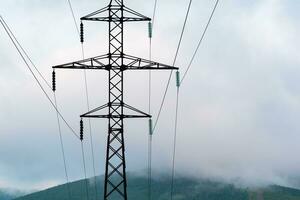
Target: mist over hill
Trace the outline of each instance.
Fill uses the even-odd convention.
[[[175,180],[175,200],[244,200],[300,200],[300,190],[278,186],[270,186],[263,188],[252,189],[250,188],[243,188],[232,185],[234,184],[223,183],[206,179],[197,179],[180,177]],[[97,177],[97,192],[95,191],[94,178],[88,180],[88,198],[86,193],[85,180],[81,180],[73,182],[68,185],[66,184],[51,188],[15,199],[16,200],[68,200],[68,187],[70,187],[71,195],[71,200],[91,200],[102,199],[103,193],[103,176]],[[135,200],[135,199],[144,200],[148,199],[148,191],[147,189],[148,179],[144,176],[131,173],[128,176],[128,198]],[[152,199],[159,200],[170,200],[170,177],[161,175],[161,177],[153,180],[152,183]],[[116,200],[119,198],[111,198]]]
[[[22,192],[18,190],[6,189],[0,189],[0,200],[9,200],[22,196],[26,194],[25,192]]]

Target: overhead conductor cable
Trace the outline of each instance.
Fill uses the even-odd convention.
[[[189,3],[185,18],[181,33],[179,41],[177,47],[175,55],[172,66],[175,66],[177,59],[179,51],[179,50],[181,46],[182,41],[185,30],[186,25],[188,18],[191,6],[193,0],[190,0]],[[171,71],[169,75],[169,77],[166,86],[162,101],[160,106],[158,114],[156,120],[154,124],[153,131],[154,132],[157,126],[164,104],[166,98],[170,83],[172,77],[173,71]]]
[[[56,111],[57,121],[59,133],[61,147],[63,160],[65,173],[67,184],[67,191],[69,200],[71,198],[71,194],[69,186],[69,180],[66,163],[66,159],[62,137],[62,134],[60,121],[59,117],[60,118],[61,116],[67,125],[67,123],[64,119],[60,113],[57,108],[57,105],[56,96],[54,92],[56,88],[55,72],[53,71],[52,77],[52,89],[51,87],[50,85],[41,73],[37,68],[26,52],[16,38],[7,24],[4,19],[0,15],[0,21],[2,25],[12,42],[28,68],[40,87],[47,98],[55,109]],[[24,54],[38,73],[44,81],[49,88],[54,90],[53,91],[54,97],[54,105],[53,103],[43,87],[35,75],[33,71],[27,62],[25,58],[22,53],[23,52]],[[77,136],[75,132],[73,132],[76,136]]]
[[[80,123],[80,136],[81,146],[81,150],[83,162],[83,166],[85,179],[84,178],[85,184],[86,194],[87,200],[89,200],[88,182],[86,170],[85,154],[84,151],[84,142],[83,144],[84,135],[83,131],[84,131],[83,121],[81,118]]]
[[[151,117],[149,120],[149,129],[148,148],[148,199],[151,200],[152,198],[152,154],[153,126],[153,122]],[[152,21],[153,22],[149,21],[148,26],[149,48],[149,57],[150,63],[152,60],[152,44],[153,28],[155,20],[156,11],[157,5],[157,0],[155,0],[154,5],[152,20]],[[149,81],[148,86],[149,84],[148,105],[148,112],[151,116],[151,103],[152,83],[152,73],[150,69],[148,73],[149,75]]]
[[[174,132],[173,149],[172,163],[171,182],[171,200],[173,200],[174,190],[174,186],[175,170],[175,166],[176,150],[177,138],[178,120],[178,116],[179,98],[180,80],[180,74],[178,70],[176,73],[176,85],[177,89],[176,96],[176,101],[175,118]]]
[[[77,134],[74,130],[66,120],[59,110],[57,108],[52,100],[35,74],[31,68],[25,57],[26,56],[27,58],[38,73],[45,82],[46,82],[48,87],[52,90],[52,89],[51,85],[47,82],[43,75],[41,74],[32,61],[26,52],[22,47],[15,36],[12,32],[7,24],[4,19],[0,15],[1,20],[0,21],[4,29],[15,47],[25,64],[30,72],[33,76],[38,85],[50,103],[55,110],[66,125],[73,134],[75,137],[79,139],[79,137]],[[22,53],[23,51],[24,55]]]
[[[71,0],[68,0],[68,3],[72,16],[76,30],[80,38],[81,48],[82,57],[83,59],[85,58],[84,47],[84,26],[82,21],[81,20],[80,25],[79,29],[78,27],[75,16],[73,7],[72,6]],[[89,129],[90,142],[91,146],[92,162],[93,171],[94,181],[94,187],[96,199],[98,195],[96,171],[95,163],[94,146],[92,130],[91,119],[88,119]],[[86,103],[88,111],[89,112],[90,111],[89,94],[88,87],[87,74],[85,68],[84,71],[84,79],[85,89]]]
[[[179,98],[179,89],[189,70],[198,51],[210,24],[211,21],[219,2],[219,0],[216,0],[216,2],[213,9],[208,21],[202,34],[200,40],[189,64],[187,69],[184,74],[183,78],[180,81],[180,75],[178,71],[177,70],[176,77],[177,94],[176,97],[176,108],[175,119],[174,138],[173,155],[172,168],[172,172],[171,191],[171,200],[173,199],[174,187],[175,166],[176,151],[177,139],[177,132],[178,116]]]
[[[180,82],[181,85],[183,81],[185,79],[187,74],[191,67],[195,58],[200,47],[207,32],[209,26],[213,17],[217,7],[219,3],[219,0],[216,0],[215,4],[212,11],[208,21],[203,32],[193,55],[185,72],[184,73],[184,74]]]
[[[57,120],[59,135],[61,148],[63,160],[65,173],[66,178],[67,182],[66,187],[67,187],[68,197],[69,200],[71,199],[71,191],[69,182],[69,178],[67,169],[66,158],[65,153],[63,140],[61,126],[60,119],[57,111],[56,113]],[[55,106],[58,108],[57,100],[55,90],[56,92],[56,74],[54,70],[53,69],[52,76],[52,87],[54,99]]]

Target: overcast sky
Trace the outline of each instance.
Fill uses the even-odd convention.
[[[210,177],[230,181],[237,181],[245,185],[262,184],[270,184],[295,185],[294,178],[300,175],[300,130],[299,126],[300,112],[300,81],[299,33],[300,2],[292,0],[221,0],[206,36],[189,73],[181,88],[180,96],[177,168],[177,173],[202,177]],[[1,27],[0,32],[0,136],[0,187],[8,187],[28,189],[48,187],[65,182],[55,113],[28,71]],[[1,0],[0,13],[10,26],[35,63],[48,80],[51,81],[51,66],[75,60],[81,59],[80,45],[71,14],[66,0]],[[159,0],[153,38],[153,59],[168,64],[172,63],[188,3],[188,1]],[[83,73],[79,71],[57,71],[57,94],[60,109],[73,127],[78,130],[79,115],[87,111],[84,93]],[[156,170],[169,171],[171,164],[176,86],[174,78],[153,141],[153,165]],[[177,66],[184,72],[200,37],[214,4],[213,0],[198,0],[193,2],[190,16],[178,58]],[[147,165],[147,120],[127,120],[125,129],[127,166],[129,171],[143,171]],[[125,80],[126,90],[125,97],[127,103],[147,112],[147,72],[127,72]],[[126,24],[125,39],[125,50],[127,54],[148,58],[147,23]],[[107,24],[88,22],[85,25],[85,51],[87,58],[107,53]],[[71,180],[77,180],[83,177],[82,163],[80,155],[80,144],[63,124],[63,137],[66,150],[68,171]],[[91,107],[94,108],[107,102],[107,73],[103,71],[88,71]],[[97,174],[103,174],[107,126],[105,120],[92,120],[95,149]],[[168,72],[154,72],[153,77],[153,116],[157,115],[158,108],[168,76]],[[108,5],[108,0],[73,0],[74,11],[77,18]],[[152,16],[154,1],[138,0],[127,0],[126,5],[148,16]],[[86,148],[88,175],[93,176],[92,170],[89,137],[85,142]]]

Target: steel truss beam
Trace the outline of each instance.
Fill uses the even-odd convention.
[[[168,65],[163,64],[145,59],[123,54],[123,66],[113,66],[109,65],[109,54],[105,54],[105,55],[95,57],[77,61],[55,66],[52,68],[61,69],[82,69],[103,70],[109,70],[114,67],[115,68],[125,70],[174,70],[178,69],[178,68]],[[115,55],[111,55],[112,60],[113,59],[117,59],[121,57],[121,55]]]

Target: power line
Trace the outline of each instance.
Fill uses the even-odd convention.
[[[173,151],[172,166],[172,170],[171,189],[171,200],[173,200],[174,190],[174,185],[175,179],[174,181],[175,175],[175,162],[176,154],[177,138],[178,120],[178,116],[179,98],[179,90],[180,86],[185,78],[187,73],[189,70],[197,53],[200,46],[201,45],[208,28],[216,9],[219,2],[219,0],[216,0],[216,2],[213,9],[205,28],[200,40],[194,53],[186,71],[185,72],[183,77],[180,81],[179,79],[180,79],[177,75],[177,85],[176,104],[175,120],[174,137]]]
[[[67,183],[67,187],[68,199],[72,198],[71,197],[71,192],[69,184],[69,180],[66,162],[66,158],[65,153],[62,136],[61,126],[60,119],[60,114],[58,111],[57,101],[56,97],[55,92],[53,93],[54,97],[54,105],[50,98],[45,91],[25,59],[25,58],[21,52],[22,51],[27,58],[38,73],[42,78],[46,84],[50,89],[52,89],[50,85],[35,65],[25,50],[14,35],[9,27],[3,18],[0,15],[1,20],[0,20],[6,32],[9,36],[14,45],[21,56],[23,60],[32,74],[47,97],[53,106],[55,107],[56,111],[57,122],[59,135],[61,148],[65,174]],[[20,47],[21,51],[18,49],[18,45]]]
[[[180,82],[181,85],[182,83],[191,67],[194,60],[201,45],[205,36],[212,19],[214,15],[214,14],[219,2],[219,0],[216,0],[216,2],[213,9],[208,21],[206,25],[202,35],[201,36],[200,40],[194,53],[184,74]]]
[[[172,67],[173,66],[174,66],[177,60],[178,55],[181,45],[185,29],[190,11],[192,3],[192,0],[190,0],[189,3],[185,18],[180,37],[176,51],[173,63]],[[166,98],[167,92],[168,91],[173,71],[171,71],[169,75],[169,76],[164,94],[162,102],[160,106],[157,118],[155,122],[154,129],[153,127],[152,134],[153,134],[156,127]],[[151,199],[151,169],[152,145],[152,135],[150,135],[149,138],[149,199]],[[171,192],[171,200],[172,200],[173,196],[173,186],[174,178],[175,158],[175,152],[176,146],[174,146],[173,157],[172,177]],[[178,99],[179,87],[177,91],[176,113],[175,134],[174,140],[176,139],[177,127],[177,117],[178,103]],[[155,0],[155,4],[154,8],[153,17],[155,16],[157,4],[157,0]],[[151,59],[151,51],[152,47],[151,38],[150,39],[150,61]],[[151,84],[151,74],[149,71],[149,85]],[[149,86],[149,101],[150,103],[150,99],[151,91],[150,92],[151,87]],[[149,102],[149,111],[151,107]]]
[[[150,200],[152,199],[151,195],[152,197],[152,136],[153,138],[152,131],[152,119],[150,119],[149,124],[149,128],[148,147],[148,199]],[[156,14],[157,4],[158,0],[155,0],[154,5],[152,17],[152,24],[150,21],[149,24],[148,28],[149,34],[149,57],[150,63],[152,60],[152,37],[155,19]],[[149,105],[148,106],[148,111],[150,115],[151,113],[151,103],[152,83],[152,74],[150,69],[149,71],[149,97],[148,101]]]
[[[189,3],[185,18],[181,33],[180,37],[176,51],[172,66],[174,66],[177,60],[177,59],[181,45],[185,29],[190,11],[192,3],[192,0],[190,0]],[[156,121],[155,122],[154,127],[152,131],[152,135],[154,132],[160,117],[162,109],[163,108],[166,97],[169,87],[173,71],[171,71],[169,75],[169,76],[164,94],[163,99],[160,106]],[[171,192],[171,200],[173,197],[173,186],[174,178],[175,158],[175,152],[176,146],[174,146],[173,157],[172,177]],[[177,116],[178,102],[178,98],[179,88],[177,91],[176,114],[175,133],[174,141],[176,139],[177,127]],[[152,146],[152,136],[150,136],[149,145],[149,156],[151,156]],[[154,9],[153,16],[155,16],[155,12],[157,4],[157,0],[156,0]],[[151,51],[151,38],[150,40],[150,53]],[[149,160],[149,165],[151,165],[151,157]],[[150,184],[149,188],[151,189],[151,182],[151,180],[149,184]],[[151,176],[151,172],[149,171],[150,176]],[[150,194],[151,196],[151,192],[150,190]]]
[[[68,1],[68,3],[72,16],[75,26],[76,30],[78,34],[79,36],[80,34],[80,32],[77,24],[76,19],[72,5],[70,0],[66,0]]]
[[[148,145],[148,183],[149,197],[147,197],[151,200],[152,192],[152,135],[149,134]]]
[[[63,160],[64,165],[64,169],[67,183],[66,187],[67,185],[68,199],[70,200],[71,198],[71,192],[70,188],[69,179],[67,168],[65,152],[64,147],[62,135],[60,119],[58,113],[56,112],[58,128],[60,141],[61,148]],[[58,107],[57,104],[57,100],[55,92],[54,93],[54,102],[56,107]]]
[[[152,161],[152,141],[151,126],[150,129],[148,141],[148,191],[148,199],[151,200],[151,183]],[[148,113],[151,114],[151,102],[152,84],[152,74],[150,69],[148,73],[149,84],[148,105]],[[151,62],[152,58],[152,41],[150,37],[149,42],[149,59]],[[150,120],[152,120],[151,118]],[[149,125],[150,127],[150,124]]]
[[[152,17],[152,27],[154,27],[156,13],[158,0],[155,0],[153,12]]]
[[[89,200],[88,184],[86,169],[86,165],[85,158],[84,150],[83,141],[81,141],[81,150],[83,162],[83,167],[85,179],[85,185],[87,200]]]
[[[52,88],[50,84],[45,78],[42,74],[38,69],[23,47],[22,46],[17,39],[12,33],[11,29],[9,27],[6,23],[4,19],[3,19],[1,15],[1,19],[11,34],[16,43],[20,48],[22,52],[23,52],[25,56],[29,61],[34,68],[45,83],[49,88],[51,91],[52,89]]]
[[[92,131],[91,119],[88,119],[89,129],[90,140],[91,146],[92,162],[94,179],[95,193],[97,199],[97,182],[95,164],[94,145]],[[87,74],[85,69],[84,71],[84,75],[85,91],[86,101],[88,112],[90,111],[90,107],[89,94],[88,87]],[[80,36],[80,31],[78,26],[76,20],[73,7],[71,1],[72,0],[67,0],[71,12],[75,27],[77,31],[79,38]],[[83,41],[81,44],[81,50],[83,60],[85,57]]]
[[[171,200],[173,200],[174,186],[175,169],[175,164],[176,152],[177,136],[177,131],[178,125],[177,127],[178,121],[178,115],[179,99],[179,85],[177,89],[176,100],[176,105],[175,116],[175,120],[174,137],[174,141],[173,152],[172,165],[171,188]]]
[[[17,40],[15,36],[12,32],[7,24],[4,19],[0,15],[1,20],[0,21],[5,31],[9,37],[11,41],[21,57],[28,69],[33,76],[36,82],[48,100],[52,106],[66,125],[74,135],[76,137],[79,139],[79,137],[72,127],[69,124],[58,109],[57,108],[46,91],[37,77],[31,68],[29,64],[22,53],[17,44]],[[14,39],[15,37],[15,41]],[[21,48],[21,45],[20,46]]]
[[[177,47],[176,52],[173,63],[172,67],[173,66],[174,66],[177,60],[178,55],[181,45],[185,29],[188,18],[190,11],[190,10],[192,3],[193,0],[190,0],[189,3],[185,18],[181,33],[179,41]],[[158,122],[159,121],[162,110],[166,97],[169,87],[172,75],[173,74],[173,70],[172,70],[169,75],[169,76],[166,87],[161,104],[159,110],[154,126],[153,131],[154,132],[157,126]]]
[[[92,120],[88,119],[89,131],[91,147],[92,158],[92,162],[94,178],[95,194],[97,198],[97,180],[96,175],[95,162],[94,149],[94,145],[92,132],[91,129],[92,131],[92,126],[91,121]],[[87,85],[88,87],[87,81],[86,70],[84,70],[84,75],[85,85],[86,93],[87,105],[88,111],[90,111],[90,107],[89,100],[88,90]]]

